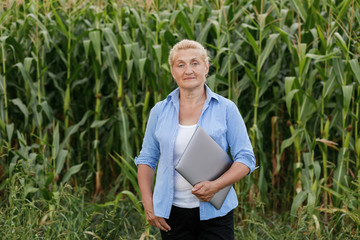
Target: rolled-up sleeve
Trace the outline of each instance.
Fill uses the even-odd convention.
[[[149,165],[153,170],[155,170],[160,154],[159,143],[155,135],[156,128],[158,115],[157,113],[158,111],[158,106],[156,105],[151,109],[150,113],[146,128],[145,135],[143,141],[142,148],[138,157],[135,157],[135,163],[136,165],[143,164]]]
[[[234,161],[242,163],[246,165],[250,170],[249,175],[255,168],[256,162],[252,147],[247,131],[244,121],[238,109],[234,103],[230,103],[227,108],[227,140],[230,148],[230,152],[234,160]]]

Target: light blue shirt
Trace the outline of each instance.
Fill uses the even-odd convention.
[[[162,101],[158,102],[151,110],[148,121],[143,142],[142,148],[139,155],[135,160],[135,165],[144,164],[148,165],[153,169],[157,168],[156,181],[153,194],[154,211],[156,216],[165,218],[169,218],[173,200],[174,190],[174,165],[173,158],[174,146],[179,124],[179,88],[177,88]],[[229,149],[234,161],[242,163],[249,167],[251,173],[255,168],[256,161],[254,155],[251,143],[249,139],[245,125],[237,107],[233,102],[213,92],[205,85],[207,97],[203,107],[201,115],[197,124],[203,128],[221,147],[225,152]],[[208,202],[200,202],[200,220],[205,220],[226,215],[230,211],[238,205],[237,197],[234,189],[232,187],[219,211],[213,205]]]

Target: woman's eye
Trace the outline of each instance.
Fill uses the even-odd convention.
[[[192,64],[193,66],[197,66],[198,64],[198,62],[193,62]]]
[[[182,68],[184,65],[185,64],[179,64],[178,67]]]

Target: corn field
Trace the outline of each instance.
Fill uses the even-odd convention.
[[[140,151],[150,108],[176,88],[167,62],[169,51],[176,42],[185,38],[199,41],[207,48],[211,61],[207,84],[211,89],[236,103],[245,121],[259,167],[256,171],[235,185],[240,205],[234,212],[237,224],[235,232],[238,239],[349,239],[360,237],[360,132],[359,125],[360,83],[360,0],[190,0],[186,1],[152,0],[96,0],[46,0],[42,1],[3,0],[0,4],[0,233],[7,239],[156,239],[160,236],[154,228],[146,225],[133,159]]]

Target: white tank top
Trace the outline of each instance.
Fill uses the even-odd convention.
[[[174,190],[175,188],[174,194],[173,205],[184,208],[192,208],[199,207],[199,200],[191,192],[192,188],[193,188],[191,184],[184,179],[177,171],[175,171],[174,178]],[[174,165],[178,164],[179,159],[181,156],[187,145],[195,130],[197,125],[179,125],[178,133],[175,141],[174,152]]]

